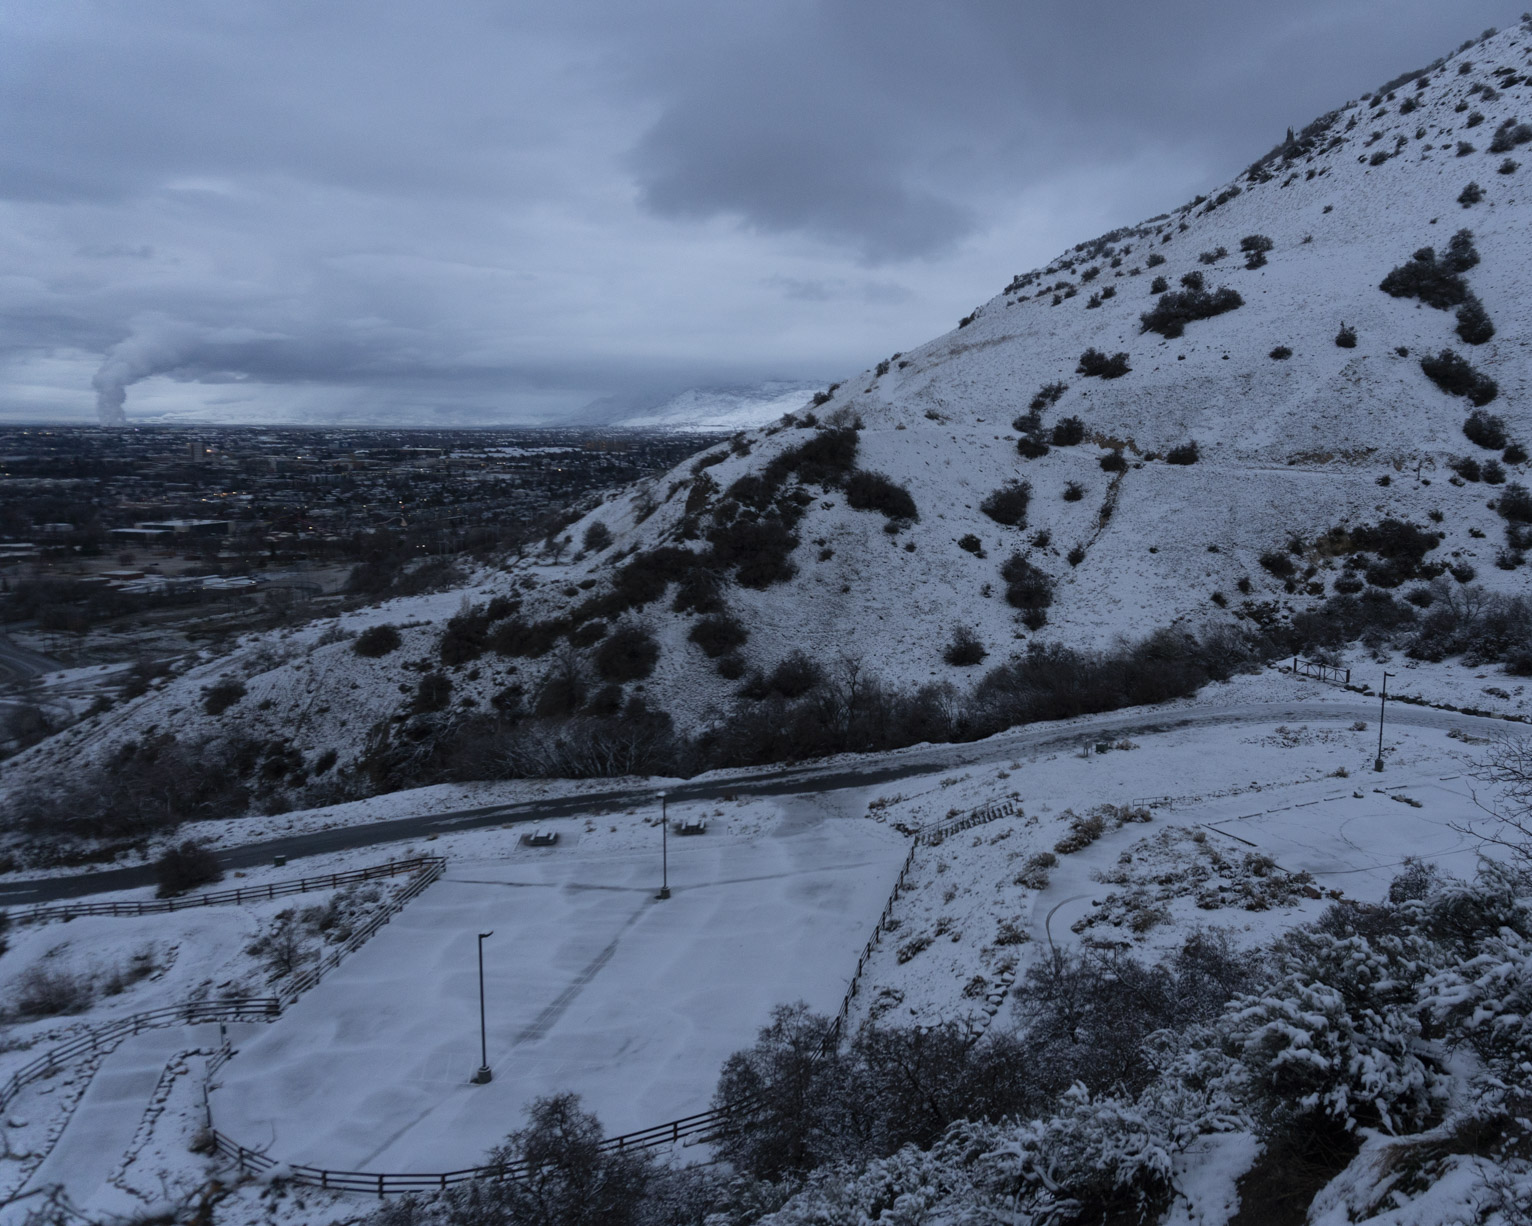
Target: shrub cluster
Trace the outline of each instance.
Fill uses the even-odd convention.
[[[1200,287],[1168,292],[1160,297],[1152,310],[1141,315],[1141,331],[1155,332],[1169,339],[1181,337],[1187,323],[1214,317],[1243,306],[1243,298],[1235,291],[1226,286],[1211,292]]]
[[[1120,377],[1130,372],[1129,354],[1122,352],[1109,356],[1091,347],[1081,355],[1076,372],[1089,377],[1099,377],[1105,379],[1112,379]]]
[[[1421,369],[1441,390],[1450,395],[1464,397],[1477,406],[1488,404],[1498,396],[1498,385],[1493,379],[1476,369],[1461,356],[1450,350],[1444,350],[1434,356],[1428,355],[1420,359]]]
[[[846,501],[853,509],[879,512],[891,521],[918,521],[919,515],[914,501],[908,490],[883,474],[864,470],[857,470],[848,479],[845,486]]]
[[[1028,481],[1013,480],[985,497],[980,504],[980,510],[994,521],[1006,526],[1022,529],[1026,527],[1028,511],[1032,490]]]
[[[1504,420],[1497,415],[1487,413],[1480,409],[1475,409],[1465,420],[1463,427],[1464,434],[1470,441],[1483,448],[1497,451],[1507,447],[1508,439]]]
[[[1006,600],[1012,607],[1025,611],[1046,609],[1052,604],[1054,583],[1048,575],[1019,553],[1013,553],[1002,565],[1000,573],[1006,584]]]
[[[1084,441],[1086,434],[1085,424],[1078,416],[1068,416],[1054,424],[1051,436],[1052,444],[1058,446],[1074,446]]]
[[[389,623],[380,623],[370,627],[358,634],[352,644],[353,650],[357,655],[369,658],[378,658],[398,649],[402,641],[397,627]]]
[[[1415,252],[1409,263],[1395,267],[1381,282],[1379,288],[1394,297],[1418,299],[1426,305],[1443,310],[1460,305],[1470,297],[1470,289],[1461,274],[1475,266],[1480,258],[1474,245],[1471,232],[1465,229],[1457,232],[1450,241],[1446,255],[1438,259],[1436,251],[1428,246]]]
[[[1246,268],[1250,270],[1258,269],[1267,263],[1267,254],[1274,249],[1274,242],[1269,237],[1254,233],[1241,239],[1240,248],[1246,257]]]

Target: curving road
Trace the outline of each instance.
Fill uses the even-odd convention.
[[[1141,708],[1020,727],[978,742],[926,746],[808,765],[772,766],[664,787],[672,801],[714,800],[729,796],[765,796],[873,787],[905,778],[1045,749],[1072,748],[1105,736],[1144,735],[1176,729],[1252,723],[1376,720],[1378,704],[1364,700],[1245,703],[1173,711]],[[269,864],[276,855],[296,859],[508,823],[524,823],[658,802],[659,785],[420,815],[306,833],[229,848],[218,854],[225,871]],[[153,866],[143,865],[68,876],[0,884],[0,908],[56,901],[154,884]],[[1521,727],[1503,720],[1401,704],[1388,708],[1387,724],[1498,735]]]

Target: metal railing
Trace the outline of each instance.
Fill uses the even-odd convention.
[[[1293,658],[1292,671],[1295,675],[1307,676],[1325,682],[1344,685],[1350,685],[1350,669],[1341,666],[1331,665],[1316,661],[1305,660],[1295,655]]]
[[[216,905],[237,905],[326,889],[415,872],[435,862],[445,863],[442,857],[419,856],[358,869],[260,885],[245,886],[216,892],[153,900],[43,905],[9,912],[11,921],[20,924],[62,921],[87,916],[137,916],[166,913]]]
[[[944,823],[940,823],[931,829],[920,833],[919,840],[928,845],[937,845],[952,835],[982,824],[986,824],[1002,817],[1016,815],[1019,806],[1015,800],[1007,800],[975,811],[963,817]]]

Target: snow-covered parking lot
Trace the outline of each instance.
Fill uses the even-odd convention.
[[[254,1032],[222,1073],[212,1100],[217,1129],[282,1160],[343,1170],[436,1171],[470,1166],[522,1121],[522,1108],[536,1096],[572,1089],[598,1114],[610,1135],[706,1109],[721,1062],[749,1042],[776,1003],[801,999],[820,1011],[834,1012],[907,852],[907,840],[874,822],[830,818],[807,800],[788,803],[772,834],[752,841],[710,836],[670,840],[670,900],[656,901],[660,857],[582,852],[567,843],[493,862],[454,860],[447,875],[273,1025]],[[492,931],[484,946],[491,1084],[469,1084],[480,1060],[476,934]]]

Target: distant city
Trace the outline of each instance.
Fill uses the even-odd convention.
[[[113,641],[137,637],[120,624],[153,610],[193,612],[225,629],[251,626],[251,610],[332,602],[425,590],[448,577],[454,557],[522,550],[541,541],[597,493],[669,467],[719,437],[705,432],[620,429],[390,429],[33,427],[0,429],[0,622],[55,656],[94,660],[121,658],[118,650],[86,649],[88,632],[118,626]]]

